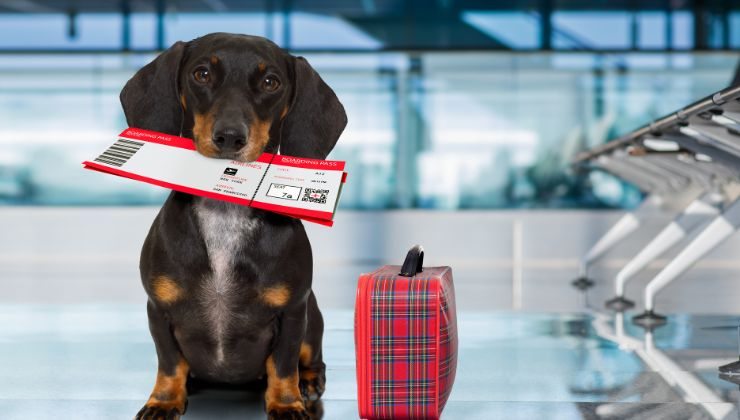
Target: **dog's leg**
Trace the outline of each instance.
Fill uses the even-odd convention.
[[[267,359],[266,363],[267,381],[267,389],[265,393],[266,411],[270,420],[280,420],[284,419],[297,420],[309,419],[299,387],[299,374],[298,369],[300,349],[305,335],[307,321],[306,313],[307,307],[306,302],[284,311],[280,324],[279,331],[273,352]]]
[[[187,405],[187,395],[186,386],[189,366],[181,354],[170,327],[169,323],[162,312],[150,301],[147,305],[150,331],[154,341],[158,358],[158,371],[154,388],[149,399],[136,416],[136,420],[161,419],[179,419],[185,412]]]
[[[322,359],[322,342],[324,326],[323,319],[313,292],[312,291],[308,299],[307,316],[307,326],[305,338],[301,345],[299,362],[300,374],[300,389],[307,407],[310,410],[321,397],[325,388],[325,365]]]

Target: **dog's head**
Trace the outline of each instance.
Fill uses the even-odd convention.
[[[136,73],[123,88],[120,97],[129,126],[191,137],[199,153],[209,157],[253,161],[264,151],[276,152],[279,147],[282,154],[323,159],[332,150],[347,122],[345,111],[332,89],[325,83],[304,58],[291,56],[266,38],[220,33],[215,33],[187,42],[177,42]]]

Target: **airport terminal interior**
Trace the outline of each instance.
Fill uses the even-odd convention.
[[[441,419],[740,419],[740,326],[740,103],[740,3],[729,0],[517,0],[506,2],[466,0],[157,0],[153,1],[27,0],[0,3],[0,419],[132,419],[149,397],[159,366],[147,319],[147,298],[138,271],[143,240],[170,190],[83,169],[81,163],[102,153],[128,125],[118,95],[131,76],[172,44],[218,31],[267,37],[292,54],[306,58],[344,105],[349,122],[328,159],[345,161],[347,175],[332,228],[304,221],[313,252],[313,289],[325,321],[323,356],[326,366],[326,389],[315,417],[330,420],[359,419],[355,319],[358,277],[386,264],[401,265],[411,245],[424,246],[424,267],[451,266],[454,280],[458,344],[456,377]],[[266,419],[262,393],[234,385],[191,391],[185,419]]]

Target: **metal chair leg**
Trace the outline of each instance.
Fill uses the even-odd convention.
[[[662,270],[648,284],[644,292],[645,306],[646,310],[643,314],[632,318],[635,324],[648,328],[659,326],[665,324],[665,317],[654,312],[654,299],[657,293],[672,281],[687,270],[708,253],[732,235],[740,226],[740,200],[736,200],[719,216],[712,220],[702,232],[690,243]]]
[[[720,375],[722,379],[728,380],[734,383],[739,384],[738,379],[740,376],[740,360],[726,364],[719,367]],[[740,356],[740,323],[738,326],[738,353]]]
[[[603,256],[608,251],[623,240],[631,233],[637,230],[645,216],[644,214],[653,208],[659,206],[659,198],[651,196],[644,200],[638,209],[623,216],[597,241],[580,261],[579,276],[571,284],[580,290],[584,290],[590,288],[594,284],[593,280],[588,277],[589,266]]]
[[[692,202],[648,244],[622,268],[616,276],[615,287],[616,296],[606,302],[606,307],[615,311],[621,312],[633,307],[635,303],[623,296],[626,283],[653,261],[681,240],[703,226],[707,221],[716,216],[719,212],[715,204],[715,193],[706,193]]]

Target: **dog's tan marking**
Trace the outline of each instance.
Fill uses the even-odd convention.
[[[182,357],[177,365],[174,374],[167,374],[160,368],[157,375],[156,382],[150,397],[146,403],[146,407],[158,407],[168,411],[174,408],[182,415],[185,410],[187,399],[186,381],[189,370],[189,365]]]
[[[281,307],[285,305],[289,301],[290,297],[290,290],[286,286],[282,285],[270,287],[264,289],[261,293],[261,299],[268,305],[274,307]]]
[[[272,355],[267,358],[266,367],[268,385],[265,394],[266,407],[268,413],[274,410],[280,412],[287,410],[303,410],[305,409],[299,387],[299,381],[297,369],[287,377],[281,377],[278,375],[274,359]]]
[[[302,341],[300,349],[299,359],[301,366],[307,367],[310,365],[313,353],[312,348],[308,343]]]
[[[196,148],[202,155],[209,157],[216,157],[218,153],[217,147],[213,144],[212,139],[214,120],[214,116],[213,112],[209,112],[205,114],[195,113],[193,131]]]
[[[261,62],[259,63],[258,64],[258,68],[260,72],[264,72],[266,68],[266,67],[265,63]]]
[[[182,297],[183,293],[181,287],[170,277],[165,275],[161,275],[153,278],[152,284],[153,294],[158,301],[169,304],[174,303]]]
[[[309,383],[309,384],[313,381],[318,377],[318,373],[315,371],[311,369],[304,369],[300,371],[300,379],[305,381]]]
[[[219,61],[218,57],[216,55],[212,55],[210,58],[210,61],[212,65],[217,65]]]
[[[182,106],[184,110],[188,110],[187,109],[186,99],[184,94],[181,94],[180,97],[180,101]]]
[[[280,119],[283,119],[287,114],[289,110],[289,106],[287,105],[285,105],[280,115]]]
[[[318,371],[312,367],[313,357],[313,350],[310,344],[303,342],[301,344],[299,356],[299,378],[304,383],[300,385],[304,387],[308,395],[319,398],[323,392],[323,380],[318,379],[320,376]],[[313,400],[309,399],[310,400],[305,402],[310,406]]]
[[[242,158],[247,161],[254,161],[262,154],[269,140],[269,133],[271,125],[271,121],[265,121],[255,118],[250,125],[249,130],[248,142],[247,146],[241,154]]]

